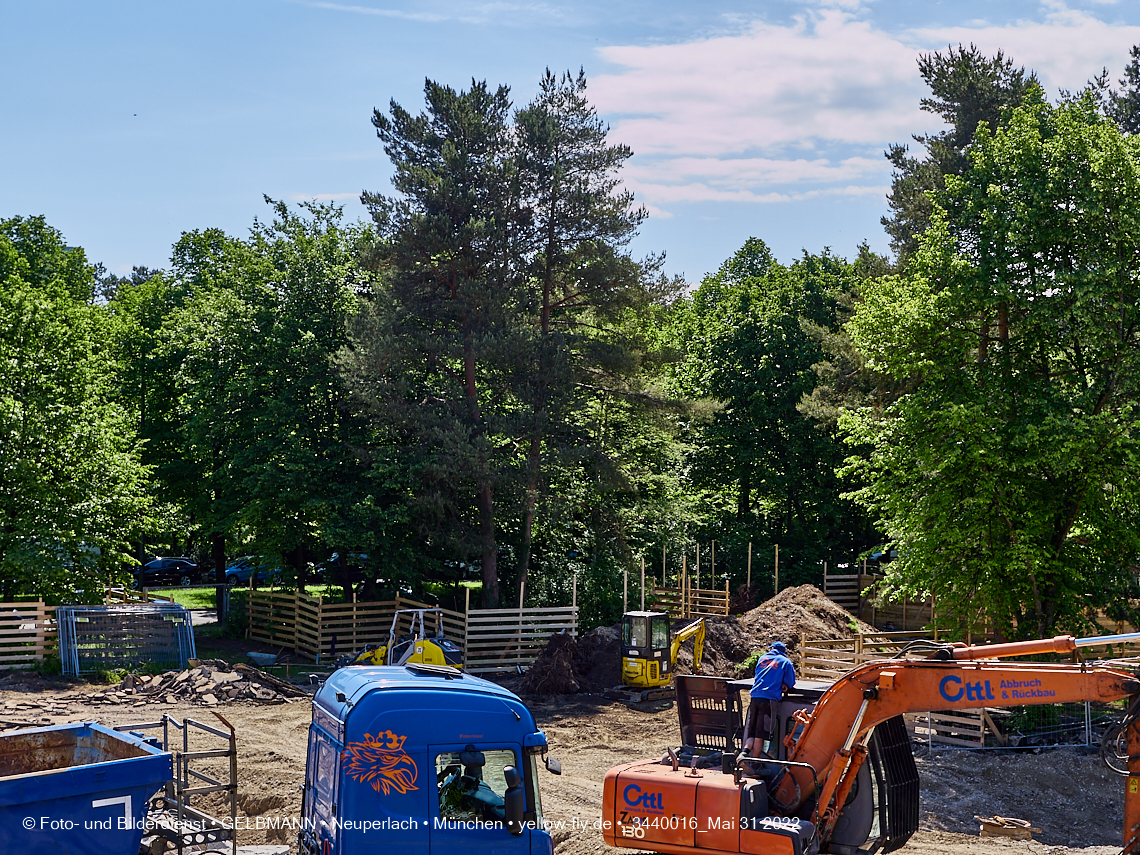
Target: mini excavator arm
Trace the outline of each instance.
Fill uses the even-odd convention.
[[[687,625],[675,634],[671,643],[670,652],[670,662],[673,667],[676,663],[681,645],[689,638],[694,638],[693,673],[700,673],[703,657],[703,649],[706,629],[704,619],[699,619]]]

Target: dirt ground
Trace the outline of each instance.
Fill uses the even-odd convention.
[[[1115,855],[1121,844],[1123,780],[1104,769],[1099,758],[1069,749],[1039,753],[942,751],[918,757],[923,793],[921,831],[900,851],[914,855],[1060,855]],[[530,705],[564,770],[560,777],[541,772],[544,813],[552,824],[558,855],[577,855],[607,851],[599,832],[580,829],[600,816],[601,786],[606,770],[617,763],[657,755],[680,740],[674,709],[649,714],[582,694],[532,701]],[[239,815],[299,817],[310,704],[304,699],[275,705],[259,705],[244,701],[218,706],[218,710],[237,730],[239,750]],[[32,677],[0,679],[0,729],[29,718],[28,703],[44,706],[31,725],[96,720],[113,725],[156,719],[164,712],[207,722],[216,721],[207,708],[183,704],[154,704],[141,708],[86,705],[82,697],[107,688]],[[979,838],[974,814],[1012,816],[1028,820],[1044,832],[1032,843]],[[241,830],[240,844],[293,842],[273,830]]]

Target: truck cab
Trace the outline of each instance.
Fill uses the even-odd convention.
[[[299,848],[306,855],[366,855],[370,853],[522,853],[552,855],[554,843],[543,826],[537,763],[546,751],[547,739],[522,701],[508,690],[450,667],[421,665],[342,668],[331,675],[315,696],[309,736]]]

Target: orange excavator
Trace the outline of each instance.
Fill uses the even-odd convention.
[[[1081,648],[1140,641],[1140,633],[1079,639],[1064,635],[1053,639],[980,646],[914,641],[894,659],[868,662],[830,684],[799,686],[780,703],[777,732],[768,756],[753,758],[740,754],[740,682],[708,677],[678,677],[677,699],[683,744],[660,759],[619,765],[606,774],[603,795],[603,834],[607,845],[678,855],[812,855],[823,852],[851,855],[898,850],[918,826],[918,777],[902,713],[1087,701],[1130,701],[1122,720],[1105,737],[1101,752],[1109,766],[1125,777],[1123,855],[1140,855],[1140,682],[1131,662],[1058,663],[1002,662],[1005,657],[1072,653]]]

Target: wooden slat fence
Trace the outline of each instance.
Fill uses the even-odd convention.
[[[666,612],[675,619],[705,616],[725,615],[729,613],[730,598],[727,579],[724,589],[700,589],[691,586],[691,581],[682,576],[679,588],[653,588],[651,598],[655,608]]]
[[[885,632],[862,634],[846,639],[820,639],[803,641],[799,648],[800,663],[797,671],[806,679],[833,681],[859,665],[872,661],[890,658],[910,641],[927,637],[921,633]]]
[[[304,594],[269,591],[249,591],[247,604],[249,619],[247,637],[320,662],[332,661],[338,656],[358,650],[368,643],[387,643],[394,613],[403,609],[432,608],[426,604],[401,597],[391,601],[331,603]],[[443,633],[464,651],[465,668],[475,674],[531,666],[551,635],[563,631],[577,636],[577,607],[572,607],[481,610],[472,608],[465,613],[444,609],[441,617]],[[397,631],[397,637],[410,629],[410,617],[403,616]],[[439,628],[432,621],[441,619],[428,616],[428,631]]]
[[[104,605],[129,604],[155,602],[163,602],[174,603],[174,597],[151,593],[148,588],[137,590],[126,588],[107,588],[105,594]]]
[[[43,661],[46,655],[58,653],[58,640],[54,616],[55,608],[47,606],[41,601],[30,602],[0,603],[0,669],[27,668]]]
[[[465,669],[473,673],[487,673],[531,666],[545,647],[551,635],[563,632],[576,637],[578,610],[576,606],[562,607],[470,610],[467,614],[465,657]]]

